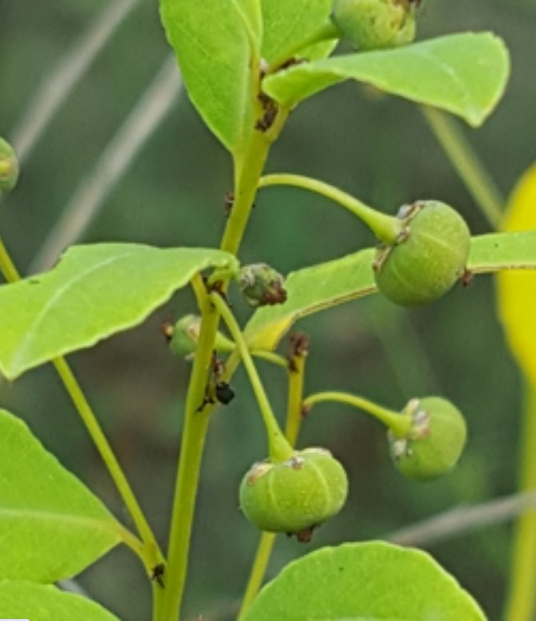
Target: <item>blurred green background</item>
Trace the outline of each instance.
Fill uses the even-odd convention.
[[[411,312],[397,309],[375,296],[308,319],[297,326],[312,337],[306,390],[336,389],[353,391],[397,409],[411,397],[435,393],[450,397],[467,415],[471,438],[463,461],[452,475],[428,485],[407,481],[390,467],[383,428],[343,406],[319,406],[305,424],[300,446],[325,444],[347,465],[351,482],[350,501],[340,516],[318,531],[309,547],[280,536],[270,568],[272,576],[289,560],[321,545],[382,537],[391,531],[460,504],[481,502],[514,491],[522,381],[507,349],[496,313],[492,278],[481,277],[465,290],[459,289],[431,307]],[[268,170],[304,173],[328,181],[389,212],[416,198],[439,198],[454,205],[466,216],[475,234],[489,231],[488,224],[457,177],[417,108],[406,102],[374,93],[356,84],[344,84],[306,102],[294,112],[268,163]],[[17,191],[2,204],[1,232],[20,269],[26,273],[71,199],[170,53],[159,20],[157,2],[132,2],[133,7],[25,159]],[[70,358],[164,546],[166,537],[189,365],[172,358],[158,329],[164,320],[195,310],[192,295],[183,291],[141,326]],[[217,245],[225,223],[224,194],[231,189],[231,159],[204,127],[183,92],[111,193],[79,241],[122,240],[162,245]],[[260,418],[242,371],[233,382],[238,398],[214,417],[203,472],[186,603],[187,619],[203,613],[208,621],[233,619],[252,561],[258,535],[237,510],[237,487],[244,471],[266,451]],[[527,0],[428,0],[420,18],[420,38],[467,30],[492,30],[505,39],[512,55],[512,75],[505,98],[482,130],[465,132],[505,196],[535,157],[536,99],[536,4]],[[86,29],[112,3],[101,0],[53,0],[46,2],[0,1],[0,134],[12,140],[39,89],[48,82],[55,67],[69,57]],[[259,196],[241,255],[242,262],[267,261],[283,272],[338,257],[374,243],[369,233],[346,212],[303,190],[265,189]],[[0,404],[27,420],[44,444],[105,499],[119,517],[129,522],[98,456],[51,368],[36,369],[13,384],[0,384]],[[430,547],[431,552],[479,600],[491,619],[498,619],[505,598],[511,531],[509,524],[482,529]],[[125,621],[141,621],[149,618],[150,590],[143,572],[128,550],[115,551],[81,576],[80,585]],[[284,413],[285,378],[281,371],[258,363],[278,412]],[[245,321],[249,312],[236,293],[231,296],[237,314]]]

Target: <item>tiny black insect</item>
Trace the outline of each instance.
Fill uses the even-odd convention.
[[[156,581],[161,588],[165,588],[164,587],[163,577],[165,572],[165,567],[164,563],[161,563],[152,568],[151,581]]]
[[[235,395],[234,391],[228,383],[222,381],[218,381],[216,385],[216,397],[218,401],[222,404],[226,405],[230,403],[234,399]]]

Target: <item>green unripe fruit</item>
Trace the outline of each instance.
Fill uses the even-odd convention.
[[[302,532],[304,541],[307,533],[339,512],[346,500],[348,489],[348,483],[346,473],[342,465],[328,451],[318,448],[312,448],[295,452],[290,459],[277,463],[268,460],[254,464],[243,479],[240,488],[240,506],[249,521],[263,531],[296,534],[299,539]]]
[[[411,205],[402,207],[397,217],[407,222],[406,232],[395,246],[379,246],[374,263],[375,279],[379,290],[394,303],[404,306],[421,306],[432,302],[444,295],[458,281],[464,276],[470,248],[470,232],[465,221],[459,213],[446,204],[438,201],[420,201]]]
[[[170,328],[166,327],[165,333],[169,340],[169,346],[174,355],[188,359],[192,358],[196,350],[201,328],[201,317],[196,315],[191,314],[185,316],[178,320],[174,327]],[[216,335],[214,346],[217,352],[230,352],[234,350],[235,346],[233,342],[218,331]]]
[[[395,438],[391,432],[388,433],[391,456],[397,469],[409,478],[421,480],[434,479],[452,470],[458,461],[465,445],[467,433],[465,420],[460,411],[448,400],[438,397],[428,397],[421,399],[414,399],[409,402],[402,414],[408,414],[412,416],[412,428],[407,438]]]
[[[0,196],[7,194],[12,191],[16,184],[18,179],[19,171],[18,160],[14,151],[10,144],[1,138],[0,139]]]
[[[415,37],[416,27],[415,15],[417,3],[413,0],[335,0],[333,5],[332,20],[344,37],[350,41],[360,50],[364,51],[397,47],[412,42]]]

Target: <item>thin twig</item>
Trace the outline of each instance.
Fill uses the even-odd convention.
[[[464,534],[473,530],[511,520],[524,513],[536,509],[536,492],[515,494],[478,505],[459,507],[452,509],[433,517],[389,534],[385,538],[390,541],[401,545],[427,547],[441,540],[448,539]]]
[[[12,135],[12,141],[15,147],[20,164],[25,161],[55,114],[79,81],[85,74],[95,59],[129,13],[139,4],[140,0],[117,0],[106,6],[69,51],[64,56],[50,74],[46,76],[40,88],[20,120]]]
[[[102,207],[106,199],[128,169],[145,143],[172,108],[181,92],[182,86],[175,60],[172,56],[166,59],[157,75],[153,81],[107,146],[93,169],[81,182],[56,225],[37,254],[30,268],[29,273],[42,271],[50,267],[65,248],[78,240]]]

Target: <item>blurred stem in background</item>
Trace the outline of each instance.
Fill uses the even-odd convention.
[[[80,239],[89,225],[98,214],[107,198],[139,154],[143,146],[172,109],[183,88],[174,58],[170,55],[163,63],[161,68],[105,149],[92,171],[82,180],[61,217],[38,250],[30,267],[30,272],[41,271],[50,267],[65,248]],[[25,111],[12,134],[12,141],[21,164],[27,159],[64,103],[127,18],[142,0],[116,0],[105,6],[102,10],[52,70],[43,80],[42,85]]]
[[[421,107],[422,112],[431,129],[457,173],[492,228],[497,229],[501,221],[505,202],[498,189],[493,179],[486,170],[455,121],[446,114],[438,110],[427,107]]]
[[[536,573],[536,511],[532,511],[520,516],[515,524],[513,549],[510,573],[510,591],[504,617],[505,621],[533,621],[536,601],[535,595]],[[536,490],[536,388],[527,381],[525,392],[522,424],[520,430],[521,445],[520,449],[519,488],[520,492],[527,492]]]
[[[174,106],[182,90],[182,85],[174,57],[170,55],[163,63],[160,70],[103,151],[92,171],[81,181],[65,209],[34,258],[29,272],[38,272],[51,267],[65,248],[79,240],[102,208],[106,200],[130,166],[141,152],[142,148]]]
[[[12,136],[12,140],[21,164],[25,161],[54,117],[82,77],[86,74],[94,61],[116,32],[120,26],[141,0],[116,0],[105,6],[83,34],[77,40],[75,44],[62,58],[56,66],[43,80],[41,87],[24,113]]]

